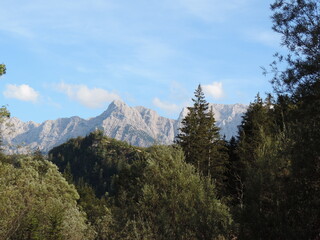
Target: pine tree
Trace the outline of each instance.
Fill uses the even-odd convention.
[[[219,129],[215,124],[214,112],[209,108],[209,104],[205,99],[205,98],[205,97],[200,84],[194,92],[195,96],[192,100],[194,104],[193,107],[188,107],[188,114],[182,121],[182,126],[179,133],[176,138],[176,142],[181,146],[185,154],[186,161],[194,165],[199,172],[206,176],[211,176],[216,181],[216,185],[222,185],[224,174],[226,155],[224,143],[221,139],[219,133]]]
[[[290,143],[287,134],[286,125],[283,121],[283,115],[286,111],[278,100],[276,103],[270,95],[263,101],[258,94],[256,99],[249,107],[243,118],[242,124],[239,128],[239,136],[236,146],[233,145],[229,148],[237,155],[232,157],[237,161],[230,162],[230,176],[232,199],[232,207],[235,220],[240,222],[240,239],[296,239],[289,226],[291,212],[289,206],[288,190],[292,184],[289,180],[290,159],[288,159],[288,153],[284,154],[284,150]]]

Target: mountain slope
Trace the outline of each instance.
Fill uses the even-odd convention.
[[[120,101],[116,100],[111,103],[105,112],[96,117],[86,120],[79,117],[63,118],[55,120],[48,120],[40,124],[32,122],[23,122],[17,118],[10,118],[0,125],[0,131],[2,135],[5,147],[5,151],[9,153],[26,153],[38,149],[46,153],[55,146],[59,145],[67,141],[68,139],[87,135],[96,129],[101,129],[107,136],[130,143],[137,146],[149,146],[155,143],[164,144],[168,144],[172,143],[181,125],[181,121],[187,113],[187,108],[183,109],[179,116],[178,120],[169,119],[158,115],[155,111],[141,106],[135,107],[131,107]],[[236,134],[237,128],[241,121],[241,115],[245,112],[247,107],[241,104],[228,105],[218,104],[211,104],[218,125],[221,129],[221,134],[226,136],[227,139]]]

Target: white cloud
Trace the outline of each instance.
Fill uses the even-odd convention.
[[[98,108],[103,107],[105,103],[112,101],[116,99],[120,99],[120,98],[117,94],[109,92],[103,89],[99,88],[89,88],[85,85],[76,85],[63,83],[59,83],[57,87],[59,91],[60,91],[66,94],[69,98],[79,102],[83,105],[90,108]]]
[[[246,32],[249,38],[257,42],[259,42],[265,45],[273,47],[279,47],[280,45],[281,40],[281,36],[278,34],[270,30],[251,30]]]
[[[27,84],[17,85],[13,84],[9,84],[5,86],[7,87],[3,93],[6,98],[10,98],[17,99],[23,101],[27,101],[36,102],[39,96],[39,93],[37,92]]]
[[[168,112],[175,112],[179,110],[181,108],[175,104],[164,102],[162,101],[158,98],[154,98],[153,100],[153,104],[157,107],[162,109]]]
[[[261,32],[256,35],[256,40],[260,41],[260,42],[270,46],[280,46],[280,43],[281,39],[280,35],[274,32],[268,31],[263,31],[265,32]]]
[[[204,93],[216,99],[222,98],[224,96],[223,85],[222,87],[222,82],[213,82],[213,83],[208,85],[204,85],[202,86]]]

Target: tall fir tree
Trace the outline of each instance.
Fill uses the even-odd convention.
[[[221,140],[219,133],[219,128],[214,124],[216,123],[212,109],[209,108],[209,104],[206,100],[200,84],[194,92],[195,96],[192,100],[194,104],[192,107],[188,107],[188,113],[182,121],[182,126],[179,133],[176,138],[176,142],[181,146],[185,154],[186,161],[194,165],[199,172],[206,176],[212,177],[217,185],[218,189],[222,187],[224,179],[225,164],[227,157],[225,149],[225,142]]]
[[[258,94],[254,102],[251,103],[247,111],[239,128],[239,134],[238,143],[236,147],[237,161],[231,162],[231,167],[232,175],[234,181],[232,186],[235,191],[234,199],[233,203],[237,221],[240,221],[240,239],[287,239],[287,235],[285,218],[286,210],[285,206],[286,200],[284,188],[287,177],[287,160],[280,154],[283,147],[283,131],[277,121],[279,113],[278,108],[270,95],[264,102]]]

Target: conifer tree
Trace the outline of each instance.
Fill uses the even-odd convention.
[[[241,213],[240,222],[240,233],[241,239],[285,239],[286,235],[284,217],[286,212],[283,206],[285,202],[284,189],[284,182],[286,178],[285,169],[287,163],[284,158],[279,157],[282,146],[281,132],[276,124],[277,111],[273,100],[270,95],[264,102],[258,94],[256,99],[249,107],[243,118],[242,124],[239,128],[239,135],[237,149],[238,157],[237,161],[233,163],[232,171],[236,181],[234,185],[236,192],[236,197],[234,203],[239,204],[235,209],[238,218],[238,209]]]
[[[188,114],[182,121],[182,126],[179,133],[176,138],[176,142],[181,146],[185,154],[186,161],[194,165],[199,172],[206,176],[210,176],[215,180],[217,186],[221,185],[224,177],[224,165],[226,158],[226,153],[224,150],[224,141],[221,140],[219,133],[219,129],[215,124],[214,112],[209,108],[209,104],[205,99],[201,86],[200,84],[194,92],[195,96],[192,100],[194,104],[192,107],[188,107]]]
[[[320,231],[320,210],[319,206],[320,200],[320,109],[320,16],[320,2],[316,0],[301,0],[297,1],[287,0],[275,0],[271,7],[273,14],[272,18],[273,22],[273,30],[280,34],[282,38],[281,44],[290,52],[285,56],[278,54],[278,60],[276,59],[272,65],[274,74],[272,81],[274,88],[278,94],[278,100],[287,99],[283,107],[286,111],[284,114],[286,132],[288,139],[288,143],[283,153],[290,161],[290,182],[286,188],[287,194],[291,198],[287,201],[290,224],[290,229],[291,235],[298,239],[314,239],[318,238]],[[284,69],[280,68],[285,65]],[[282,64],[285,61],[286,65]]]

